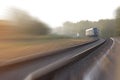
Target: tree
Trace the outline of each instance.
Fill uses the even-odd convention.
[[[66,35],[70,35],[73,36],[77,34],[78,32],[80,35],[80,37],[85,37],[85,30],[89,28],[92,28],[97,27],[100,31],[100,36],[103,37],[110,37],[115,36],[115,32],[116,32],[115,28],[116,24],[114,19],[104,19],[94,22],[86,20],[87,21],[80,21],[75,23],[69,22],[65,22],[63,25],[63,30],[64,28],[63,32],[64,31],[63,33]]]
[[[16,27],[16,30],[21,33],[23,34],[36,35],[44,35],[49,33],[50,32],[50,28],[44,23],[43,22],[38,20],[31,16],[26,12],[22,10],[14,8],[13,7],[10,11],[10,15],[9,13],[10,17],[9,15],[10,20],[11,20],[15,23]]]
[[[120,7],[118,7],[116,11],[116,27],[117,35],[120,36]]]

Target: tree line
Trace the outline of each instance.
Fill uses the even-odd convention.
[[[25,34],[30,35],[45,35],[50,33],[51,29],[48,25],[41,21],[32,16],[23,10],[15,8],[11,8],[9,12],[9,17],[8,18],[14,25],[13,24],[14,30],[16,30],[17,33],[23,34],[27,35]]]
[[[116,10],[116,14],[115,19],[102,19],[98,21],[93,21],[83,20],[75,23],[68,21],[64,23],[63,22],[63,26],[61,26],[55,29],[55,33],[63,35],[71,36],[75,36],[78,32],[80,35],[80,37],[85,37],[85,30],[89,28],[93,28],[95,27],[99,29],[99,33],[101,37],[109,37],[120,36],[120,8],[119,6]]]
[[[63,23],[63,26],[59,27],[55,29],[54,30],[55,33],[69,36],[73,36],[79,33],[80,35],[80,37],[85,37],[85,31],[86,29],[95,27],[99,29],[100,35],[101,37],[105,37],[120,36],[120,7],[116,9],[116,14],[115,19],[102,19],[98,21],[91,21],[85,20],[79,21],[75,23],[68,21]],[[18,27],[15,27],[16,31],[23,34],[36,35],[44,35],[49,34],[51,30],[50,27],[41,21],[33,17],[26,12],[22,10],[13,8],[13,10],[12,8],[9,15],[10,20],[14,22],[13,23]]]
[[[103,20],[95,21],[87,21],[89,20],[77,22],[76,23],[70,22],[65,22],[63,25],[63,26],[56,28],[56,33],[65,35],[72,36],[76,35],[78,32],[80,35],[80,37],[85,37],[85,30],[89,28],[94,28],[95,27],[99,29],[100,36],[103,37],[109,37],[117,35],[116,34],[115,29],[116,31],[115,25],[116,27],[116,23],[114,19],[101,19]]]

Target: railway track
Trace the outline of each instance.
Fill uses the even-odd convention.
[[[104,42],[105,43],[101,45],[92,50],[86,52],[85,54],[89,53],[88,54],[88,56],[86,56],[83,58],[80,57],[80,56],[76,58],[75,59],[75,60],[68,64],[62,67],[51,72],[46,74],[46,75],[39,77],[35,79],[35,78],[32,80],[110,80],[112,79],[109,75],[108,73],[111,72],[112,68],[111,70],[111,66],[113,66],[112,64],[108,64],[108,60],[106,63],[106,59],[109,60],[111,60],[111,55],[110,57],[109,52],[113,46],[113,40],[109,39],[108,39]],[[104,68],[103,66],[104,64]],[[106,69],[107,67],[107,71]]]
[[[31,59],[32,60],[25,60],[24,62],[20,62],[12,64],[5,66],[7,65],[0,67],[0,80],[50,80],[51,75],[49,75],[55,72],[53,71],[55,71],[62,68],[63,67],[77,60],[81,60],[82,59],[86,56],[88,55],[93,51],[102,45],[107,41],[103,39],[100,39],[89,43],[88,43],[81,45],[79,45],[72,47],[71,48],[56,52],[56,54],[46,56],[39,58],[39,57]]]

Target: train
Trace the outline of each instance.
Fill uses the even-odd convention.
[[[90,28],[85,30],[85,35],[88,37],[98,37],[99,36],[99,32],[98,28]]]

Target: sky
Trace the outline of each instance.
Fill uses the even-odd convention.
[[[96,21],[100,19],[110,19],[114,18],[115,14],[115,10],[120,6],[120,0],[0,0],[0,18],[2,19],[6,18],[7,13],[10,8],[15,8],[13,7],[24,10],[30,14],[31,15],[40,20],[44,22],[50,26],[54,28],[58,26],[62,26],[63,23],[67,21],[76,22],[80,22],[78,21],[85,20]]]

